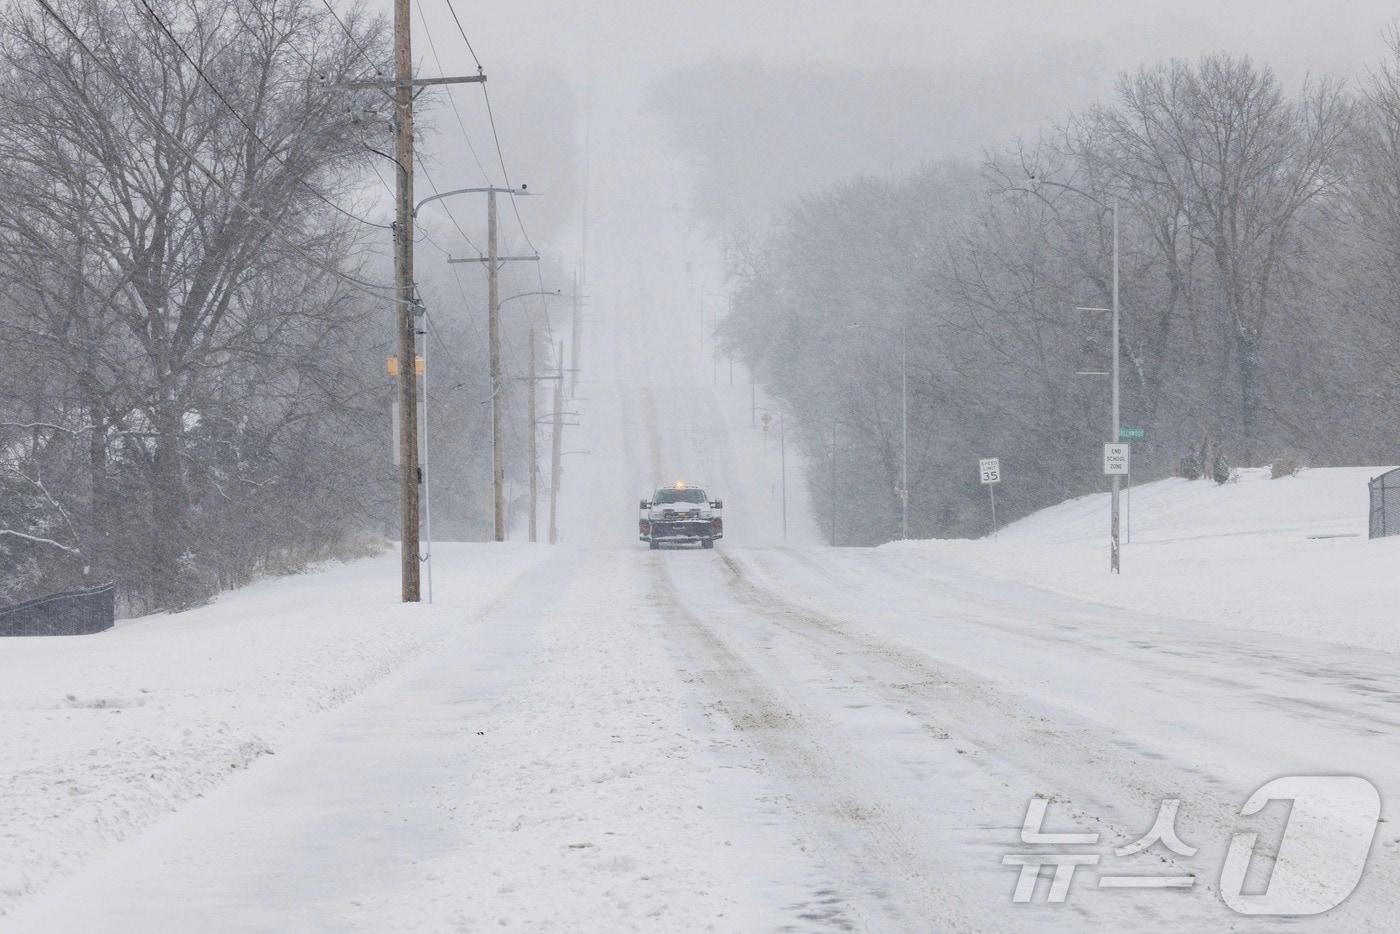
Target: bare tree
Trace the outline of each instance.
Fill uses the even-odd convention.
[[[306,0],[150,0],[118,7],[98,0],[51,0],[53,14],[26,4],[10,6],[0,19],[0,53],[10,66],[0,85],[0,258],[11,302],[2,326],[37,348],[64,373],[65,401],[88,440],[90,547],[102,551],[119,509],[126,537],[143,517],[142,542],[126,558],[145,557],[141,578],[155,607],[174,607],[188,601],[181,572],[199,553],[204,490],[229,496],[228,486],[248,480],[246,450],[220,460],[203,444],[232,450],[277,432],[277,422],[308,417],[300,396],[306,374],[326,365],[310,355],[345,350],[332,338],[364,314],[351,256],[357,238],[370,230],[349,200],[368,155],[362,126],[337,84],[358,76],[383,52],[383,23],[366,20],[348,37],[322,8]],[[138,478],[145,517],[125,502]]]
[[[1338,189],[1341,150],[1349,127],[1351,105],[1338,82],[1325,79],[1309,83],[1295,99],[1288,99],[1271,70],[1244,58],[1213,54],[1193,65],[1179,60],[1120,79],[1117,106],[1098,111],[1096,120],[1111,141],[1117,169],[1135,189],[1152,191],[1157,204],[1178,209],[1177,219],[1160,218],[1168,258],[1180,256],[1176,245],[1183,232],[1212,258],[1220,317],[1233,356],[1221,360],[1234,374],[1238,393],[1238,423],[1246,452],[1255,440],[1259,410],[1260,353],[1300,227],[1300,212]]]

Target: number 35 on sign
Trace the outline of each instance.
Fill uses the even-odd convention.
[[[1000,483],[1000,473],[999,458],[986,458],[979,460],[979,466],[982,485],[984,485]]]

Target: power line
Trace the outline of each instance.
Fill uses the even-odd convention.
[[[522,235],[533,252],[538,254],[538,249],[530,238],[519,212],[517,200],[504,158],[502,147],[500,142],[489,94],[484,82],[481,87],[495,146],[499,161],[505,186],[511,190],[510,198],[513,212]]]
[[[368,53],[349,27],[339,16],[329,0],[321,1],[337,24],[350,40],[352,45],[372,68],[377,76],[383,74],[383,69],[381,65],[377,64],[369,57]]]
[[[482,65],[473,48],[467,36],[460,20],[451,0],[446,0],[446,4],[463,38],[469,52],[478,68],[478,72],[482,70]]]
[[[450,86],[445,89],[449,103],[464,140],[479,170],[488,184],[494,184],[481,160],[471,139],[456,103],[453,93],[453,88]],[[427,39],[431,53],[441,75],[446,73],[439,56],[420,1],[415,0],[415,5]],[[482,72],[478,61],[478,73]]]
[[[294,44],[288,43],[287,48],[306,66],[308,75],[317,75],[320,69]],[[393,198],[395,194],[374,163],[370,161],[369,166],[381,185],[389,196]],[[273,24],[268,19],[266,15],[254,4],[252,8],[254,12],[262,21],[264,25],[271,28]],[[353,34],[349,34],[352,44],[358,46]],[[345,26],[341,23],[341,29],[345,30]],[[393,229],[390,224],[387,229]],[[334,10],[330,11],[334,17]],[[376,150],[369,150],[378,154]]]
[[[392,229],[391,225],[381,224],[362,218],[337,204],[296,173],[283,157],[258,134],[256,130],[229,101],[175,36],[172,31],[156,12],[147,0],[138,0],[170,41],[195,70],[197,74],[224,106],[279,165],[292,174],[294,180],[304,187],[318,199],[339,213],[355,221],[380,229]]]
[[[496,151],[505,187],[514,190],[505,161],[488,89],[484,81],[480,84]],[[474,50],[462,24],[450,0],[445,0],[458,30],[479,70],[482,71],[482,65]],[[513,192],[510,196],[512,209],[523,237],[534,253],[538,254],[538,250],[531,239],[520,215],[516,196]]]
[[[147,106],[142,96],[132,89],[114,68],[96,55],[92,49],[70,25],[61,17],[48,0],[36,0],[40,6],[78,47],[114,84],[127,99],[135,111],[147,121],[154,131],[163,137],[188,159],[191,165],[232,201],[248,213],[249,218],[267,230],[270,235],[298,254],[313,267],[344,282],[351,287],[377,299],[401,302],[388,286],[375,284],[349,275],[333,265],[312,256],[306,249],[283,234],[279,225],[264,217],[261,212],[243,199],[199,160],[197,156],[186,144],[167,128]]]
[[[443,199],[442,205],[449,218],[460,234],[478,255],[482,255],[482,251],[470,238],[455,217],[450,208]],[[425,179],[436,196],[441,194],[428,171],[426,166],[421,157],[417,157],[417,166],[423,173]]]

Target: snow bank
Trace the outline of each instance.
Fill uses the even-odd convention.
[[[0,777],[0,913],[33,891],[264,755],[275,754],[282,731],[309,713],[333,707],[367,688],[428,645],[445,624],[464,624],[549,552],[537,546],[437,545],[438,591],[462,596],[414,607],[398,603],[398,553],[302,575],[265,581],[188,612],[123,621],[108,632],[90,636],[0,639]]]
[[[1267,470],[1243,470],[1229,484],[1171,479],[1143,485],[1124,498],[1125,540],[1121,577],[1109,575],[1109,497],[1105,492],[1077,499],[1043,510],[1005,528],[996,540],[895,543],[884,548],[961,564],[982,573],[1106,605],[1400,653],[1400,539],[1367,540],[1368,480],[1389,468],[1308,469],[1297,476],[1271,479]]]

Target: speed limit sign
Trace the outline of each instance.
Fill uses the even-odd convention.
[[[1000,473],[999,458],[985,458],[979,461],[979,466],[982,485],[984,485],[1000,483]]]

